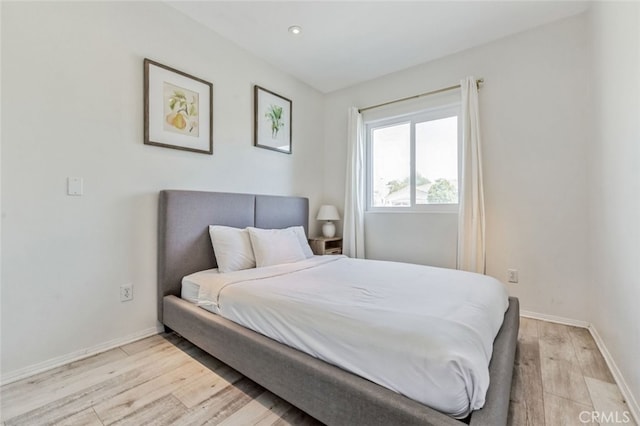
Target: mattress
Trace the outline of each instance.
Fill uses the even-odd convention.
[[[186,276],[183,280],[183,288],[197,289],[198,293],[195,303],[208,310],[280,342],[337,366],[456,418],[465,418],[471,411],[483,407],[489,381],[488,365],[492,354],[492,345],[508,305],[508,297],[503,285],[491,277],[465,272],[417,265],[347,258],[343,256],[322,256],[290,264],[220,274],[214,269]]]

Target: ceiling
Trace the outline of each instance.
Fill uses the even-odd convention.
[[[305,82],[323,93],[327,93],[476,46],[556,20],[580,13],[587,9],[588,2],[580,1],[305,1],[173,1],[168,4],[267,62]],[[287,29],[294,24],[302,27],[302,33],[294,37]]]

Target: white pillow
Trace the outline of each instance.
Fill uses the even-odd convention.
[[[255,257],[257,267],[263,267],[287,263],[291,263],[306,259],[306,257],[302,250],[297,233],[291,229],[262,229],[249,227],[248,230]]]
[[[219,272],[223,273],[246,269],[255,268],[256,263],[248,231],[246,229],[242,229],[224,226],[209,226],[209,231],[215,256],[217,261]]]
[[[307,237],[304,230],[303,226],[295,226],[286,229],[292,229],[296,234],[298,238],[302,251],[306,258],[310,258],[314,256],[313,252],[309,245]]]

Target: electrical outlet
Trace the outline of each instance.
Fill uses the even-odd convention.
[[[133,287],[130,283],[126,285],[122,285],[120,288],[120,301],[123,302],[128,301],[133,299]]]
[[[507,274],[508,282],[511,283],[518,283],[518,270],[514,269],[509,269],[507,270]]]

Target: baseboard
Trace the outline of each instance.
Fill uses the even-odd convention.
[[[546,321],[556,323],[584,328],[589,328],[591,324],[589,322],[562,317],[551,315],[538,313],[530,311],[520,310],[520,315],[524,317]]]
[[[631,414],[634,418],[636,424],[640,426],[640,406],[634,396],[606,346],[603,340],[598,333],[594,325],[588,322],[550,315],[523,310],[520,312],[521,316],[529,318],[547,321],[571,326],[575,326],[588,329],[610,370],[623,397],[626,401],[628,407]]]
[[[590,323],[588,329],[605,360],[618,386],[637,425],[640,425],[640,406],[635,398],[618,367],[614,361],[605,344],[594,325]]]
[[[91,347],[83,349],[64,355],[11,372],[4,375],[0,378],[0,385],[5,385],[43,372],[66,364],[86,358],[153,335],[163,332],[163,327],[156,326],[119,338],[114,339]]]

